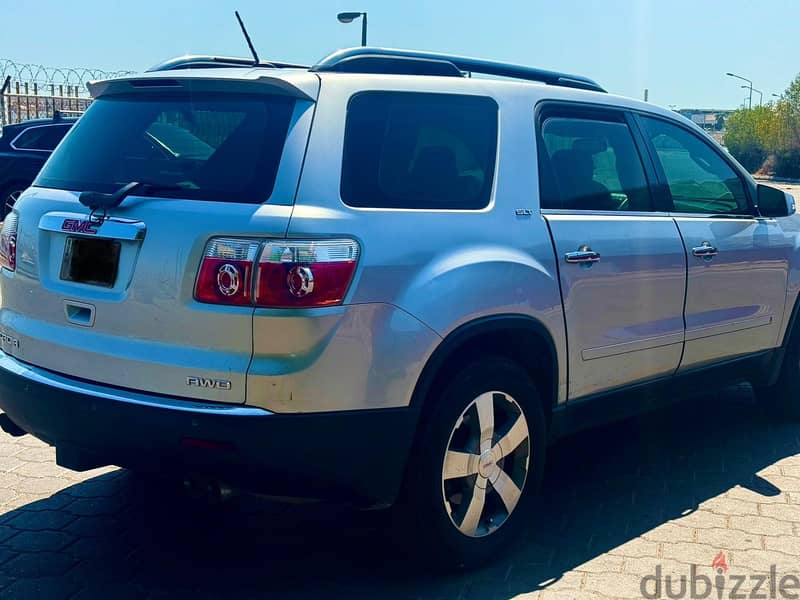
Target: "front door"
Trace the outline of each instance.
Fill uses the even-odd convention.
[[[559,266],[559,273],[566,324],[569,356],[569,398],[574,399],[673,373],[679,364],[683,343],[683,307],[685,291],[686,259],[677,226],[668,214],[653,213],[646,171],[636,147],[629,121],[624,113],[602,109],[576,109],[555,105],[539,112],[539,146],[542,211],[550,229]]]
[[[688,268],[686,307],[686,344],[680,369],[684,370],[773,347],[777,344],[785,302],[790,252],[794,249],[791,237],[785,234],[777,220],[758,218],[748,196],[746,182],[721,153],[699,135],[687,128],[656,118],[642,117],[643,130],[650,143],[678,226],[685,244]]]

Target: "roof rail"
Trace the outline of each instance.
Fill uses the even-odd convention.
[[[272,61],[260,61],[255,65],[252,58],[230,57],[226,57],[207,55],[190,55],[169,59],[150,68],[145,72],[150,72],[167,71],[181,69],[221,68],[230,67],[252,67],[275,68],[298,68],[307,69],[308,66],[282,62]]]
[[[337,51],[329,55],[310,68],[311,71],[324,72],[378,73],[457,76],[467,72],[541,82],[551,85],[603,92],[607,91],[593,80],[585,77],[524,66],[481,59],[419,51],[371,47],[357,47]]]

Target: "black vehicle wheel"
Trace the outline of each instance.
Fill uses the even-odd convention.
[[[0,220],[4,220],[6,216],[10,213],[13,207],[20,196],[28,186],[26,183],[18,182],[10,185],[3,189],[0,193]]]
[[[432,562],[445,567],[473,567],[494,558],[509,545],[532,512],[531,503],[540,484],[545,458],[545,423],[537,390],[527,374],[512,361],[497,357],[473,362],[451,377],[438,394],[425,400],[429,403],[422,417],[420,434],[408,469],[398,510],[405,540],[411,544],[411,551],[428,563]]]

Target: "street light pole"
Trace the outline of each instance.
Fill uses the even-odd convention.
[[[362,22],[362,31],[361,46],[367,46],[367,12],[342,12],[337,15],[337,19],[342,23],[351,23],[356,19],[361,18]]]
[[[367,13],[363,11],[362,16],[362,40],[361,45],[366,47],[367,43]]]
[[[749,100],[749,104],[748,108],[752,108],[752,91],[753,93],[752,81],[748,79],[730,72],[727,72],[726,75],[742,80],[748,83],[750,91]]]
[[[750,88],[751,92],[755,92],[759,94],[759,106],[763,105],[763,95],[762,91],[759,90],[750,86],[744,85],[740,86],[744,89]]]

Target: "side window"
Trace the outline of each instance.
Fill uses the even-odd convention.
[[[654,147],[667,182],[675,212],[719,214],[749,214],[750,212],[742,181],[730,165],[707,143],[687,130],[659,119],[643,117],[647,134]]]
[[[58,144],[67,132],[70,126],[47,126],[31,127],[20,134],[18,138],[13,142],[14,147],[18,149],[52,151]]]
[[[356,207],[435,209],[481,209],[489,204],[493,184],[498,127],[498,105],[488,97],[398,92],[366,92],[354,96],[349,102],[345,131],[341,184],[341,198],[345,204]]]
[[[644,169],[628,125],[622,121],[612,121],[565,116],[545,117],[541,125],[541,137],[544,147],[539,153],[541,180],[541,208],[577,210],[623,211],[651,211],[651,200]]]

